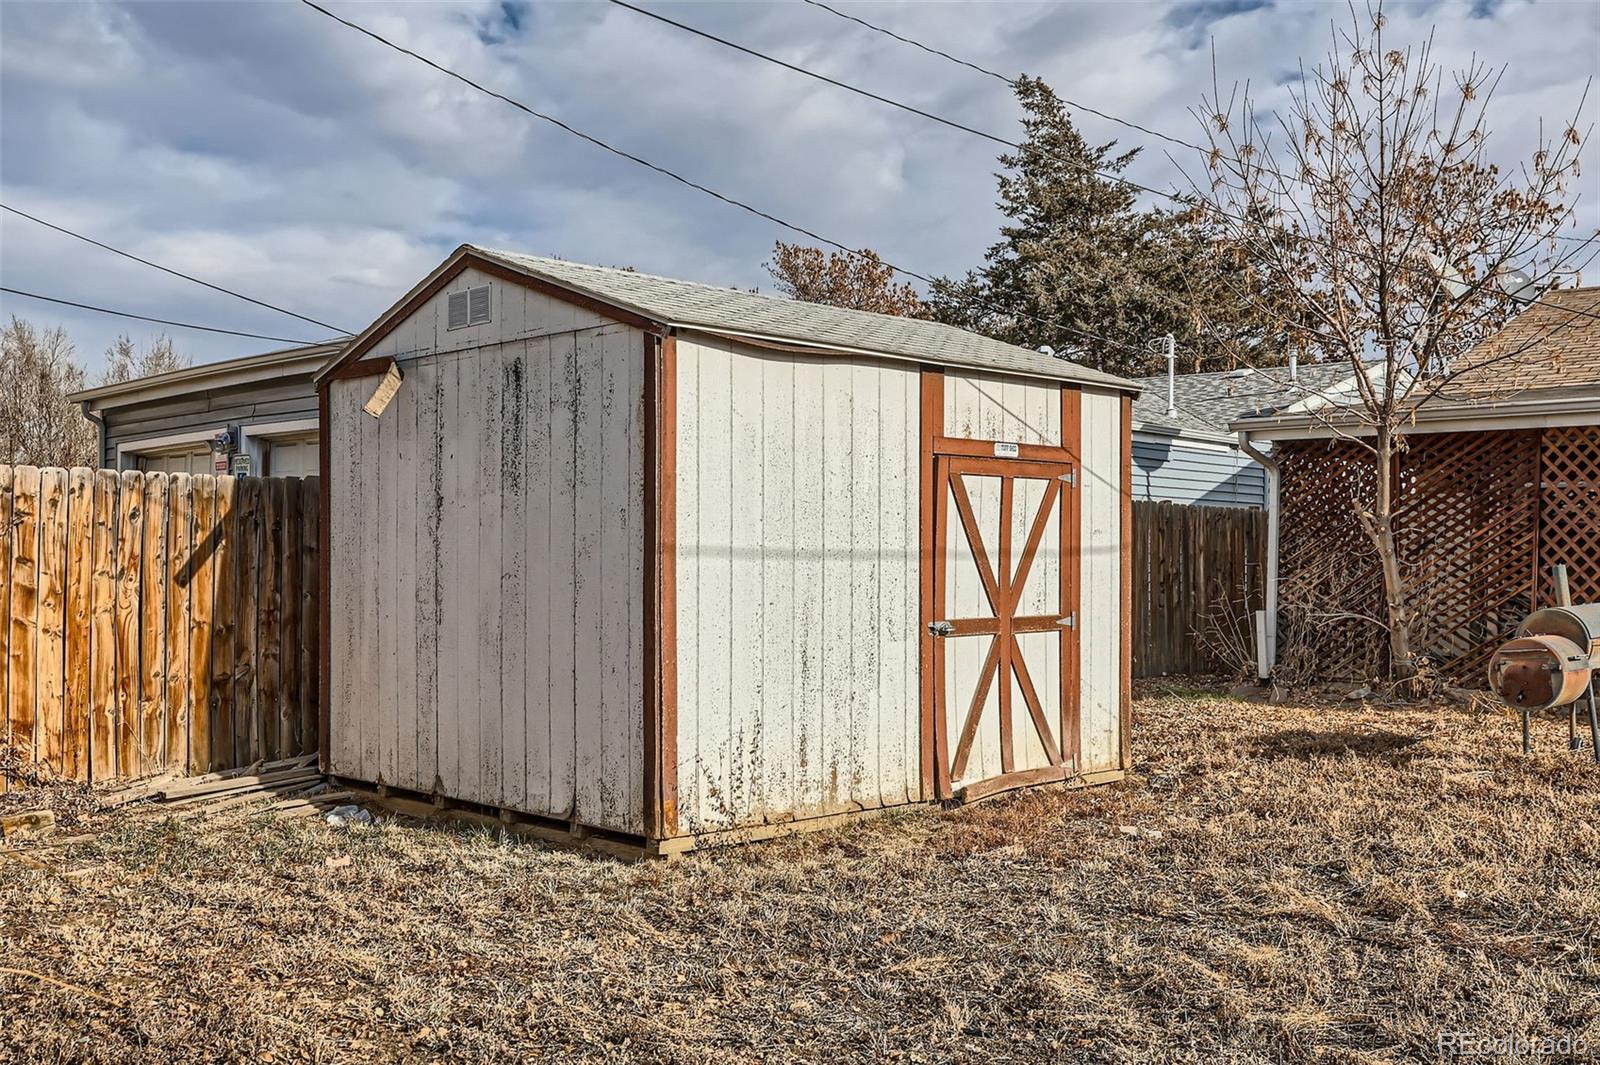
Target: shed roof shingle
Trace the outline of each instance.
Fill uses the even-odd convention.
[[[581,293],[663,323],[897,356],[936,363],[1051,378],[1132,391],[1142,386],[1130,380],[941,323],[830,306],[619,269],[588,265],[475,246],[467,250],[511,269]]]

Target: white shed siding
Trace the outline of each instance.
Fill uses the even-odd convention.
[[[945,407],[943,435],[948,437],[1055,446],[1061,445],[1061,382],[951,369],[946,372],[944,389]]]
[[[544,296],[489,278],[493,287],[491,324],[437,334],[447,350],[427,352],[428,331],[407,320],[396,331],[412,338],[379,346],[402,356],[406,380],[390,407],[375,421],[359,411],[376,379],[335,380],[330,385],[331,772],[358,778],[634,833],[643,833],[643,454],[644,336],[629,325],[600,323],[541,337],[529,333],[594,317],[574,308],[555,315]],[[465,349],[455,337],[494,327],[473,340],[489,346]],[[445,291],[481,282],[463,279]]]
[[[677,345],[677,483],[678,811],[681,831],[693,832],[843,810],[900,804],[920,798],[918,675],[918,368],[885,360],[788,355],[687,335]]]
[[[1082,770],[1093,771],[1120,767],[1121,631],[1122,406],[1121,395],[1083,389],[1081,411],[1081,533],[1080,722]]]

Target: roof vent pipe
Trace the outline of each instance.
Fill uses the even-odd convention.
[[[1175,340],[1173,334],[1169,333],[1163,337],[1163,342],[1168,372],[1168,400],[1166,413],[1169,417],[1177,414],[1175,399]]]
[[[1289,358],[1289,379],[1292,384],[1298,384],[1298,356],[1297,352],[1291,351]]]

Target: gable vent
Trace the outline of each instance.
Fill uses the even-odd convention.
[[[484,285],[448,294],[447,308],[447,328],[453,329],[490,322],[490,286]]]

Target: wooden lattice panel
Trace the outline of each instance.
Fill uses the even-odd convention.
[[[1373,676],[1386,657],[1386,631],[1369,619],[1384,617],[1384,597],[1376,553],[1356,513],[1356,506],[1371,507],[1376,483],[1374,462],[1369,452],[1350,441],[1319,441],[1286,445],[1281,449],[1279,601],[1280,609],[1280,662],[1300,643],[1308,642],[1315,653],[1315,676],[1328,679],[1361,679]]]
[[[1574,601],[1600,601],[1600,426],[1559,429],[1412,435],[1394,467],[1398,548],[1408,596],[1421,617],[1414,644],[1435,670],[1458,683],[1480,684],[1488,658],[1533,608],[1554,602],[1550,565],[1567,562]],[[1371,455],[1348,441],[1285,445],[1281,457],[1280,632],[1295,624],[1312,625],[1318,678],[1330,680],[1362,680],[1386,673],[1387,641],[1385,627],[1367,620],[1386,618],[1379,562],[1352,503],[1370,504],[1375,481]]]
[[[1554,589],[1549,576],[1551,565],[1565,562],[1569,570],[1569,583],[1574,602],[1600,602],[1600,426],[1578,426],[1544,430],[1540,455],[1542,490],[1539,521],[1541,606],[1554,603]]]
[[[1539,432],[1531,431],[1413,435],[1397,465],[1396,523],[1399,557],[1408,600],[1418,615],[1413,645],[1435,670],[1458,683],[1480,679],[1495,648],[1515,634],[1516,625],[1533,609],[1538,518]]]

